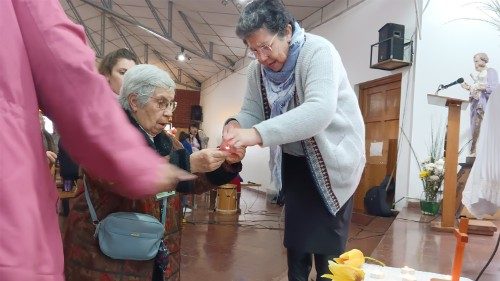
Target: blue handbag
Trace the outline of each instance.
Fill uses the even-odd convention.
[[[110,214],[100,221],[98,219],[94,208],[90,198],[86,175],[83,179],[85,190],[85,196],[91,217],[96,228],[94,236],[97,237],[100,249],[107,256],[113,259],[128,260],[150,260],[156,257],[162,243],[164,234],[164,227],[166,212],[166,198],[162,198],[162,213],[161,222],[153,216],[147,214],[131,212],[118,212]]]

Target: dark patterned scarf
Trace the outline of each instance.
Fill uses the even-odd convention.
[[[149,146],[153,149],[160,155],[163,157],[168,156],[170,157],[170,163],[178,167],[187,171],[190,171],[190,167],[189,156],[185,149],[174,149],[173,140],[163,131],[155,136],[152,140],[128,110],[125,111],[131,124],[139,130],[144,137]],[[193,184],[192,180],[187,182],[179,182],[176,188],[176,191],[184,193],[189,193],[193,188]]]

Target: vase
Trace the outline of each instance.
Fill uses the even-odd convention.
[[[420,200],[420,205],[422,214],[434,216],[438,214],[440,209],[441,203],[441,196],[438,194],[434,196],[425,196],[425,194],[424,193]]]

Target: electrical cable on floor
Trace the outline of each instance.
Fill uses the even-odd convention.
[[[262,210],[252,211],[251,209],[259,198],[260,197],[259,193],[254,200],[250,206],[249,208],[246,200],[244,200],[242,196],[240,200],[245,204],[245,209],[246,211],[241,214],[243,215],[253,215],[272,216],[281,216],[282,214],[282,212],[279,213],[271,212],[267,210]]]
[[[488,261],[482,269],[475,280],[476,281],[478,281],[482,275],[493,259],[498,249],[500,241],[500,233],[498,236],[496,245],[493,252],[490,257]]]
[[[281,213],[269,212],[266,210],[259,210],[257,211],[248,211],[242,212],[243,220],[236,221],[232,222],[217,221],[211,220],[205,221],[189,220],[184,217],[184,223],[187,223],[191,225],[214,225],[244,227],[252,228],[256,229],[279,230],[283,230],[283,226],[281,221],[283,214],[283,210]],[[254,205],[259,198],[263,199],[258,195],[249,207],[248,202],[242,198],[240,199],[246,210],[250,210]],[[262,216],[266,216],[275,219],[259,219],[247,220],[245,215]],[[264,225],[263,222],[277,223],[279,225],[277,227]]]
[[[186,223],[189,223],[193,225],[216,225],[227,226],[246,227],[250,227],[254,229],[276,230],[284,230],[283,228],[266,226],[261,224],[253,224],[247,225],[249,224],[235,223],[226,223],[222,222],[206,221],[186,221]]]
[[[407,221],[419,223],[424,223],[426,224],[432,222],[438,218],[440,217],[437,214],[435,217],[428,221],[419,221],[410,219],[400,218],[396,218],[395,220]]]
[[[406,199],[408,198],[405,196],[404,196],[394,202],[393,204],[393,208],[391,209],[395,209],[395,207],[401,200]]]
[[[380,234],[368,236],[361,238],[354,237],[348,238],[347,242],[350,242],[356,240],[356,241],[363,240],[370,238],[380,237],[385,235],[385,233],[381,234]]]
[[[259,193],[258,193],[253,202],[247,210],[250,211],[252,207],[253,207],[257,200],[258,198],[259,200]]]

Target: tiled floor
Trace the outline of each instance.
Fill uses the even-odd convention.
[[[281,208],[267,203],[263,194],[243,189],[242,216],[207,213],[204,202],[200,202],[194,213],[187,216],[188,223],[184,227],[182,246],[182,280],[242,280],[259,280],[286,281],[286,252],[282,245],[282,226]],[[455,246],[455,239],[452,233],[444,233],[432,231],[428,222],[439,218],[422,216],[418,208],[404,208],[396,219],[375,217],[354,213],[349,234],[348,249],[357,248],[364,253],[380,260],[393,267],[409,266],[418,270],[446,274],[450,274]],[[474,279],[488,259],[498,238],[498,232],[493,236],[470,235],[465,251],[463,266],[463,276]],[[498,253],[480,280],[495,281],[500,280],[500,257]]]
[[[181,272],[182,280],[202,280],[207,281],[214,280],[234,280],[279,281],[286,280],[286,249],[282,246],[283,232],[283,225],[282,208],[275,205],[266,203],[265,194],[243,189],[241,208],[242,208],[242,215],[225,215],[217,213],[207,212],[206,201],[203,196],[197,198],[197,207],[192,214],[186,216],[187,221],[183,230],[182,243],[182,265]],[[348,248],[358,248],[368,255],[374,250],[385,232],[391,224],[393,218],[378,218],[364,215],[354,214],[349,234]]]
[[[453,260],[456,242],[455,236],[451,233],[439,232],[430,229],[429,221],[433,219],[432,217],[422,216],[418,207],[409,207],[402,210],[389,229],[371,256],[387,263],[389,266],[398,267],[408,266],[418,270],[446,274],[450,274]],[[462,271],[462,276],[469,278],[474,280],[482,268],[486,263],[492,253],[498,238],[499,233],[498,231],[492,236],[484,236],[471,234],[465,248]],[[498,252],[481,278],[480,281],[496,281],[500,280],[500,256]],[[500,221],[494,221],[498,229],[500,226]]]
[[[181,251],[182,255],[181,274],[181,280],[277,280],[286,269],[286,253],[282,244],[283,228],[281,208],[266,204],[265,194],[255,192],[244,189],[241,202],[242,215],[227,215],[207,211],[207,202],[202,195],[198,196],[197,206],[191,215],[186,215],[186,222],[183,229]]]
[[[181,275],[183,281],[286,281],[286,251],[282,244],[283,234],[283,225],[282,208],[266,202],[265,194],[243,188],[241,208],[242,215],[227,215],[211,212],[207,209],[208,202],[204,195],[196,196],[196,207],[191,214],[186,214],[186,222],[183,228],[181,252],[182,256]],[[451,268],[456,238],[450,233],[441,233],[430,230],[429,221],[434,218],[420,215],[419,209],[405,208],[396,219],[375,217],[353,213],[347,249],[357,248],[367,255],[378,259],[390,266],[399,267],[406,265],[419,270],[448,274]],[[497,240],[498,232],[493,236],[470,235],[465,251],[463,270],[463,276],[474,279],[489,258]],[[500,281],[500,257],[498,253],[481,279],[481,281]],[[496,225],[500,228],[500,223],[496,221]]]

